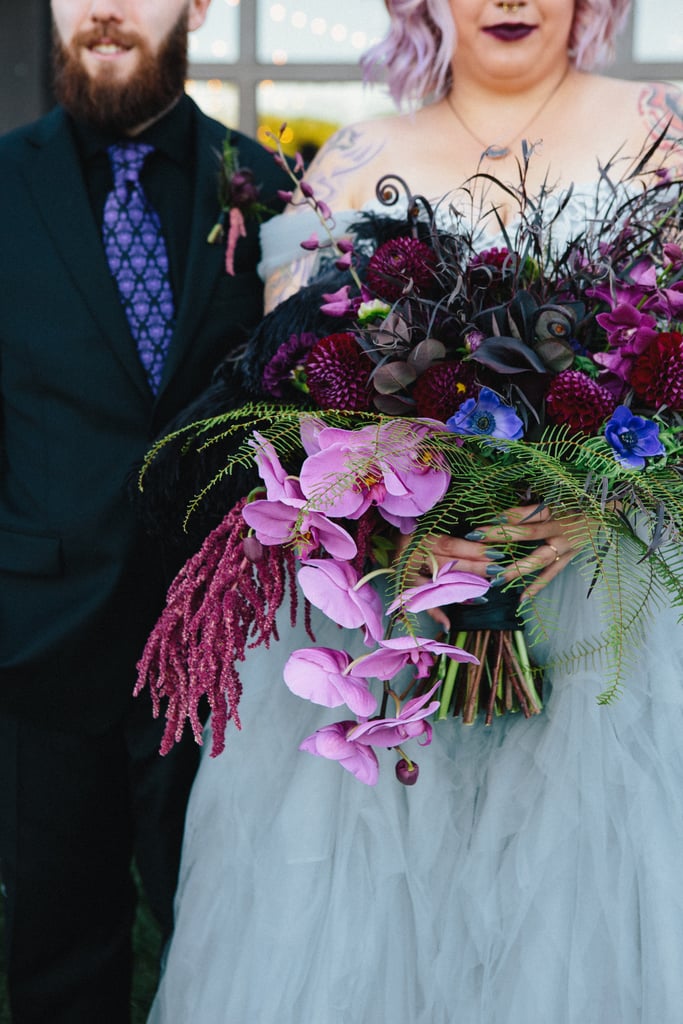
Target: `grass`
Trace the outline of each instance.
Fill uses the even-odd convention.
[[[157,984],[158,972],[157,968],[160,944],[160,932],[150,912],[144,896],[139,891],[139,901],[133,936],[134,952],[134,967],[131,1015],[132,1024],[145,1024]],[[4,912],[2,900],[0,898],[0,1024],[10,1024],[10,1019],[5,980],[4,961],[2,955],[4,948]]]

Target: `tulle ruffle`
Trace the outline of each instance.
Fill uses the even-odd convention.
[[[683,1007],[683,877],[679,867],[683,845],[683,631],[672,610],[658,610],[647,621],[647,636],[624,677],[621,699],[605,708],[595,702],[606,683],[600,667],[552,672],[552,690],[542,714],[529,720],[510,715],[488,728],[451,721],[437,725],[431,747],[415,752],[421,771],[417,786],[407,789],[394,780],[392,751],[380,751],[381,771],[377,788],[365,787],[336,765],[296,750],[303,737],[340,714],[314,707],[291,695],[280,679],[289,651],[309,642],[283,621],[279,644],[250,654],[244,673],[243,731],[230,734],[226,752],[215,760],[204,755],[190,804],[177,904],[177,928],[150,1021],[154,1024],[246,1024],[371,1024],[674,1024]],[[587,600],[585,577],[571,565],[548,589],[544,614],[562,625],[550,631],[542,656],[553,659],[562,636],[584,637],[598,630],[603,600],[599,585]],[[350,637],[319,618],[314,624],[320,643],[338,647]]]

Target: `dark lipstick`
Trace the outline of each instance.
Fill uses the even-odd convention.
[[[525,38],[535,31],[537,26],[519,23],[501,23],[486,28],[482,31],[500,40],[513,42]]]

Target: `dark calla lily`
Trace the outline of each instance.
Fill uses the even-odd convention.
[[[517,374],[531,371],[539,373],[547,372],[546,367],[542,359],[526,342],[512,336],[486,337],[472,354],[470,358],[496,372],[507,374]]]

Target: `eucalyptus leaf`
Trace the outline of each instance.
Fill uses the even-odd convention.
[[[404,416],[415,415],[415,404],[412,400],[402,396],[396,395],[387,395],[377,394],[374,398],[374,407],[381,413],[393,416]]]
[[[376,347],[383,349],[393,349],[402,350],[410,345],[411,331],[407,321],[399,314],[392,310],[385,319],[374,335],[374,343]]]
[[[404,389],[416,380],[418,375],[415,368],[402,361],[391,361],[380,366],[374,371],[372,379],[374,387],[379,394],[390,395]]]
[[[408,364],[415,367],[418,374],[422,372],[435,362],[445,359],[447,349],[444,343],[434,338],[428,338],[417,344],[408,357]]]

